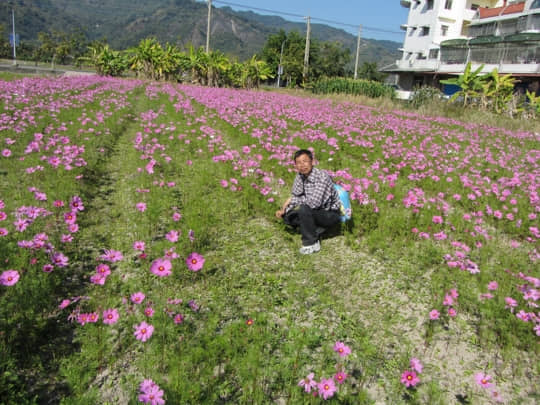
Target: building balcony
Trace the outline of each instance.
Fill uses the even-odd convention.
[[[406,24],[401,24],[400,27],[401,30],[406,31],[407,31],[408,27],[408,25]]]
[[[463,15],[463,20],[466,21],[470,22],[474,20],[475,19],[477,15],[477,11],[475,10],[465,9]]]

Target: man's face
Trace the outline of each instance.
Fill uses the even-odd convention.
[[[307,176],[311,172],[313,165],[312,161],[308,155],[305,154],[301,154],[303,155],[298,156],[295,161],[295,167],[298,172],[303,175]]]

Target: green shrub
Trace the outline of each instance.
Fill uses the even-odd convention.
[[[386,97],[391,98],[395,98],[395,90],[391,87],[378,82],[365,80],[357,80],[346,78],[323,78],[312,84],[311,91],[316,94],[322,94],[341,93],[355,95],[361,95],[373,98]]]

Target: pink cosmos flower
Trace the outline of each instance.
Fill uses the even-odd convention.
[[[147,307],[146,309],[145,307],[144,314],[148,317],[152,317],[154,314],[154,309],[151,307]]]
[[[455,317],[457,314],[456,310],[453,308],[448,308],[448,315],[451,317]]]
[[[223,178],[220,182],[221,186],[224,188],[228,187],[228,181],[224,179]]]
[[[345,357],[351,354],[351,349],[346,345],[342,342],[338,341],[334,344],[333,350],[338,353],[340,357]]]
[[[74,196],[70,202],[70,207],[73,209],[71,210],[82,211],[84,210],[84,207],[83,202],[81,198],[77,196]]]
[[[321,379],[321,381],[318,385],[318,391],[319,395],[323,397],[325,400],[332,397],[335,393],[337,389],[335,385],[334,380],[330,378],[331,379]]]
[[[429,313],[430,320],[435,320],[439,319],[440,314],[438,310],[434,309]]]
[[[181,314],[176,314],[174,318],[174,323],[177,324],[181,324],[184,320],[184,316]]]
[[[488,375],[481,372],[475,374],[475,380],[478,385],[483,388],[488,388],[492,386],[493,385],[490,381],[492,377]]]
[[[100,259],[111,262],[115,262],[120,261],[123,259],[123,254],[119,251],[111,249],[109,250],[105,249],[107,250],[104,250],[104,254],[100,256]]]
[[[7,157],[11,156],[11,150],[6,148],[2,150],[2,156]]]
[[[145,250],[145,242],[143,241],[135,241],[133,244],[133,248],[134,250],[143,251]]]
[[[0,237],[5,236],[7,236],[9,233],[7,229],[5,228],[0,228]]]
[[[178,212],[174,212],[172,216],[173,221],[177,222],[178,221],[182,218],[182,215]]]
[[[442,224],[443,222],[443,218],[440,216],[433,216],[432,219],[433,223],[438,224]]]
[[[20,277],[18,271],[14,270],[5,270],[0,276],[0,284],[6,286],[12,286],[17,283]]]
[[[306,393],[310,393],[313,388],[314,390],[317,386],[317,382],[314,379],[314,373],[311,373],[306,376],[306,378],[302,379],[298,382],[298,386],[303,387]]]
[[[166,403],[163,397],[164,392],[156,385],[146,391],[141,393],[138,397],[139,402],[151,405],[162,405]]]
[[[69,299],[65,299],[63,300],[62,300],[58,307],[60,308],[58,309],[63,309],[67,307],[71,302]]]
[[[88,322],[91,323],[95,323],[97,322],[99,318],[99,314],[97,312],[93,312],[88,314]]]
[[[407,370],[402,373],[401,378],[401,383],[402,383],[407,387],[413,387],[419,383],[420,381],[418,377],[414,371]]]
[[[119,318],[119,314],[117,310],[118,309],[110,308],[103,311],[103,323],[109,325],[115,324],[118,320]]]
[[[59,252],[57,252],[52,255],[52,262],[58,267],[66,267],[68,264],[68,257]]]
[[[195,272],[199,271],[203,266],[205,261],[204,257],[201,255],[195,252],[193,252],[187,257],[186,262],[188,269]]]
[[[104,285],[107,277],[102,275],[98,273],[96,273],[90,277],[90,281],[94,284],[100,285]]]
[[[138,325],[133,326],[136,330],[135,329],[134,336],[135,336],[137,340],[141,340],[142,342],[146,342],[152,335],[154,330],[153,326],[143,321]]]
[[[167,259],[158,258],[152,262],[150,269],[151,272],[156,275],[162,277],[168,276],[172,273],[171,268],[172,270],[172,265],[170,261]]]
[[[146,203],[142,202],[140,202],[136,204],[136,209],[140,211],[140,212],[144,212],[145,211],[147,207]]]
[[[106,277],[110,275],[111,273],[110,267],[108,265],[104,264],[98,264],[96,268],[96,272],[101,275]]]
[[[346,379],[347,378],[347,374],[341,371],[335,374],[333,378],[338,384],[342,384]]]
[[[64,219],[65,223],[69,224],[73,224],[76,222],[77,218],[76,212],[68,212],[64,214]]]
[[[495,281],[491,281],[490,283],[489,281],[487,288],[492,291],[497,290],[498,286],[498,283]]]
[[[421,373],[423,369],[423,366],[419,359],[415,358],[411,358],[410,362],[410,366],[412,369],[413,370],[419,373]]]
[[[144,300],[145,298],[145,294],[141,292],[136,292],[131,295],[130,299],[133,303],[137,304],[141,304]]]
[[[179,233],[179,232],[175,230],[170,230],[166,235],[166,239],[173,243],[178,241]]]

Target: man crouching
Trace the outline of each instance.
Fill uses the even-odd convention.
[[[294,154],[294,163],[297,173],[292,187],[291,196],[275,214],[277,218],[282,218],[287,225],[298,227],[302,236],[302,246],[299,250],[301,254],[311,254],[320,250],[319,236],[326,229],[340,222],[340,200],[331,178],[326,171],[313,167],[313,156],[311,150],[301,149]]]

